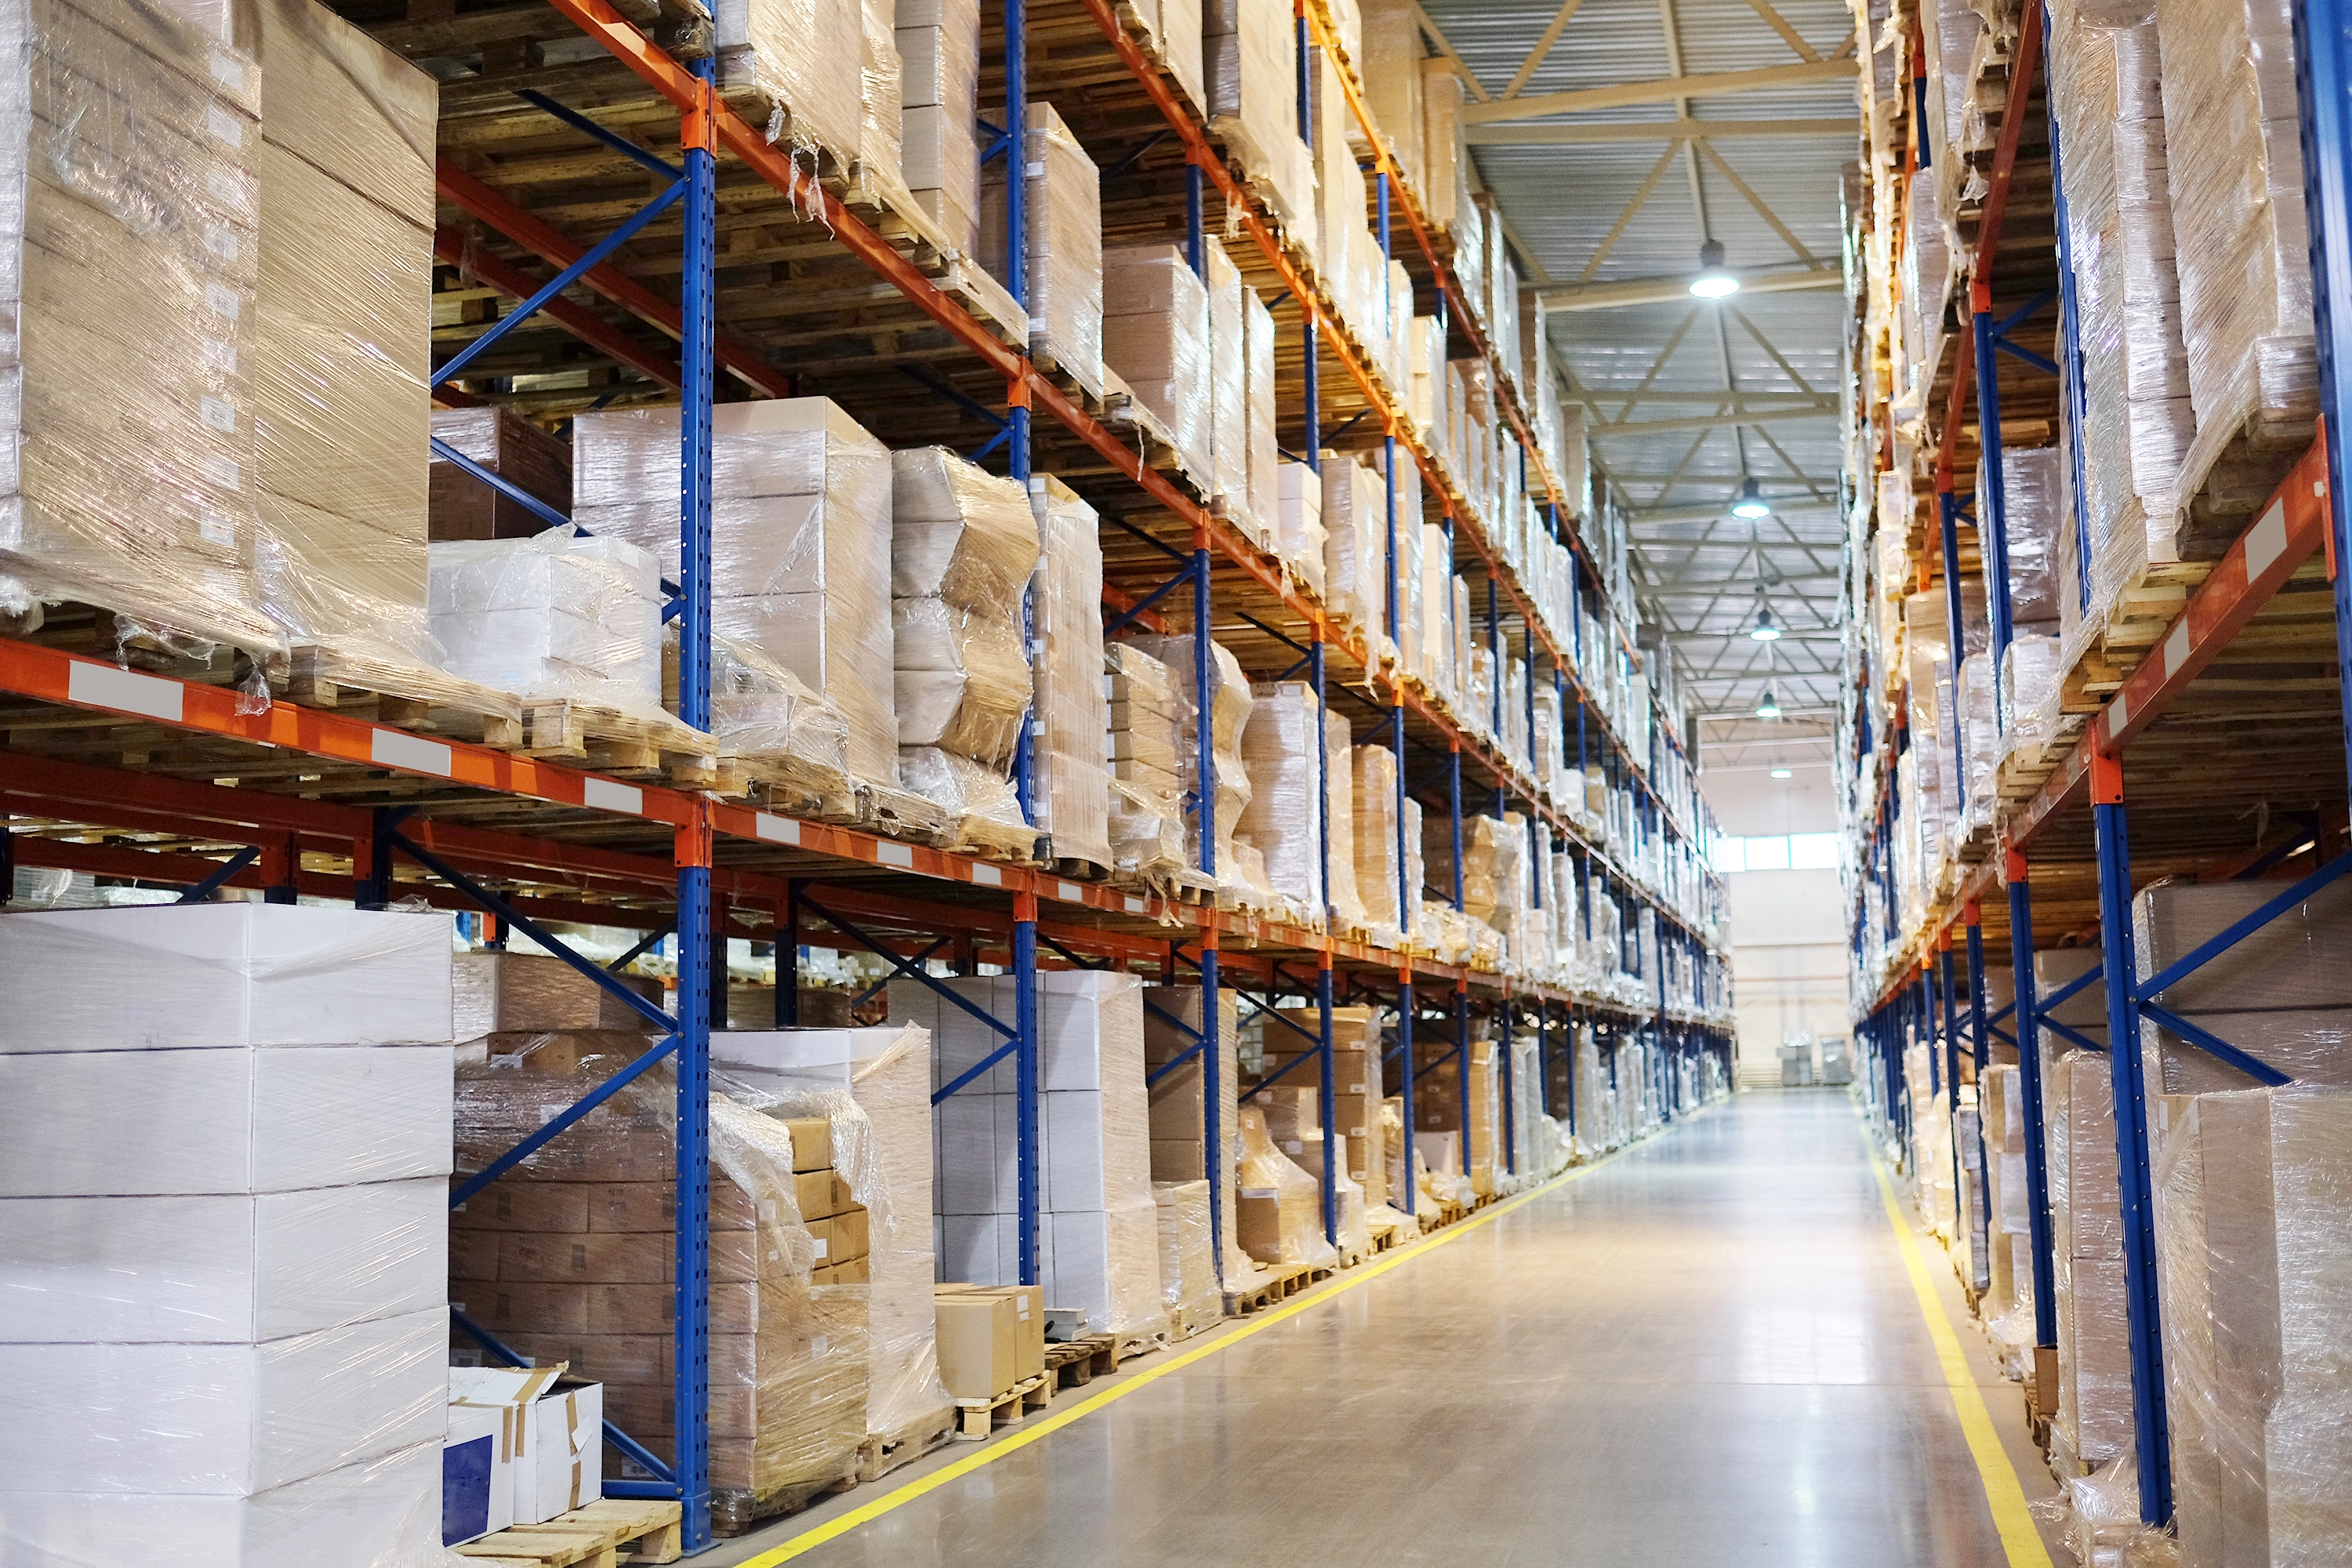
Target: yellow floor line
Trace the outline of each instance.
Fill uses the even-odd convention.
[[[2052,1568],[2052,1561],[2031,1514],[2021,1480],[1995,1429],[1993,1420],[1937,1293],[1934,1275],[1899,1205],[1895,1193],[1874,1148],[1870,1150],[1871,1165],[1971,1455],[1981,1479],[2009,1568]]]
[[[1448,1242],[1488,1224],[1561,1185],[1590,1174],[1641,1144],[1635,1142],[1589,1164],[1574,1167],[1522,1194],[1492,1205],[1454,1225],[1388,1253],[1285,1305],[1242,1321],[1240,1326],[1162,1360],[1035,1423],[1024,1425],[968,1456],[824,1522],[740,1564],[739,1568],[772,1568],[1026,1447],[1156,1381],[1360,1286]]]

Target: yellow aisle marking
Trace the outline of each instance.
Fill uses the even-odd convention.
[[[1560,1185],[1589,1174],[1638,1146],[1637,1142],[1583,1166],[1574,1167],[1522,1194],[1492,1205],[1427,1237],[1395,1249],[1285,1305],[1242,1321],[1239,1327],[1164,1360],[1035,1423],[1024,1425],[961,1458],[828,1521],[741,1564],[740,1568],[772,1568],[1045,1437],[1153,1382],[1360,1286],[1432,1249],[1492,1222]]]
[[[1936,1290],[1935,1279],[1899,1206],[1896,1195],[1874,1148],[1868,1153],[1888,1219],[1893,1227],[1969,1450],[1982,1481],[1995,1525],[2011,1568],[2052,1568],[2052,1561],[2031,1515],[2021,1484],[1997,1434],[1990,1412]]]

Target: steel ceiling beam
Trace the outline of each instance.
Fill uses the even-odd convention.
[[[1848,118],[1791,118],[1784,119],[1658,121],[1627,123],[1579,124],[1495,125],[1469,127],[1465,135],[1470,146],[1528,146],[1612,144],[1662,141],[1739,140],[1787,136],[1856,136],[1860,131],[1860,121]]]
[[[1570,286],[1536,290],[1549,314],[1613,309],[1690,300],[1688,274],[1593,285]],[[1740,274],[1741,290],[1732,297],[1843,288],[1844,279],[1841,268],[1825,267]]]
[[[1588,424],[1587,435],[1638,436],[1726,428],[1795,419],[1833,418],[1837,411],[1833,404],[1808,407],[1767,409],[1619,423]]]
[[[1738,71],[1693,74],[1590,89],[1481,102],[1464,108],[1463,123],[1473,125],[1527,120],[1682,99],[1719,96],[1807,83],[1853,79],[1860,69],[1854,61],[1842,55],[1824,60]]]

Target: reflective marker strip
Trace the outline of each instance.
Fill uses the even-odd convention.
[[[181,682],[131,672],[111,666],[73,661],[68,668],[68,700],[73,703],[127,712],[176,723],[184,719],[184,688]]]
[[[1124,900],[1124,906],[1127,912],[1134,914],[1142,914],[1147,912],[1148,905],[1144,899],[1128,895]]]
[[[2244,537],[2246,581],[2251,584],[2284,552],[2287,542],[2284,502],[2275,502]]]
[[[643,814],[643,793],[641,789],[592,775],[583,781],[583,801],[588,807],[635,816]]]
[[[996,867],[984,864],[976,864],[971,867],[971,880],[976,885],[998,887],[1003,886],[1003,874]]]
[[[880,864],[904,868],[911,869],[914,863],[913,850],[910,847],[884,841],[877,846],[877,859]]]
[[[766,813],[755,813],[755,827],[758,837],[762,839],[797,847],[801,842],[800,824],[795,820],[781,817]]]
[[[1076,903],[1085,901],[1085,895],[1083,890],[1076,885],[1066,881],[1058,883],[1058,898],[1064,901]]]
[[[2168,679],[2177,674],[2186,663],[2191,652],[2191,638],[2188,622],[2185,616],[2175,626],[2168,637],[2164,647],[2165,671]]]
[[[2122,731],[2128,721],[2127,693],[2119,689],[2111,700],[2105,710],[2106,732],[2111,741]]]
[[[371,760],[379,765],[448,778],[452,772],[452,755],[450,746],[394,730],[376,728],[371,735]]]

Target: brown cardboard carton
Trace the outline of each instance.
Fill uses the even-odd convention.
[[[790,1131],[795,1173],[802,1173],[825,1170],[834,1165],[829,1122],[822,1119],[793,1119],[784,1123]]]
[[[1003,1294],[941,1286],[937,1297],[937,1352],[940,1378],[952,1399],[987,1400],[1018,1384],[1018,1326],[1015,1300]]]

